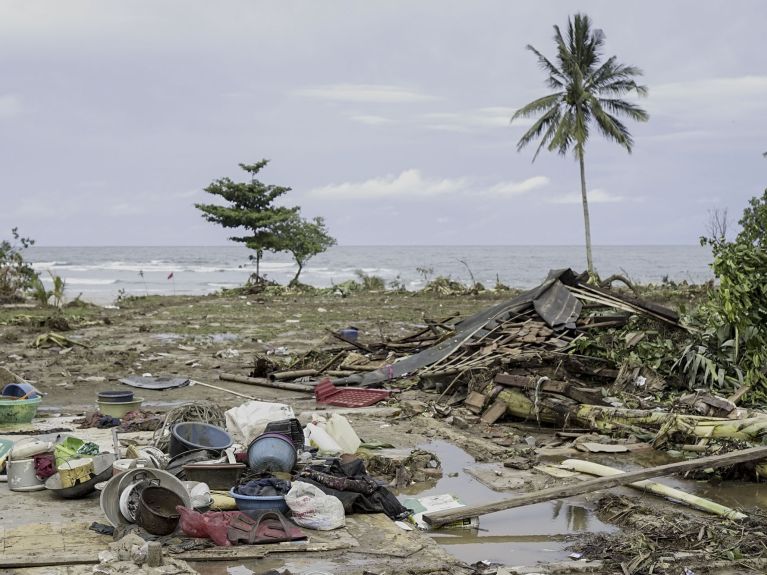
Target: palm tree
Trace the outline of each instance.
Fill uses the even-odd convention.
[[[603,61],[602,49],[605,37],[600,29],[592,30],[590,18],[584,14],[577,14],[568,22],[566,39],[562,34],[559,27],[555,25],[554,40],[557,48],[556,65],[530,44],[526,48],[534,53],[541,68],[548,74],[545,85],[556,91],[531,102],[516,111],[511,120],[541,115],[517,143],[518,151],[540,136],[540,142],[533,158],[534,162],[543,147],[565,156],[571,148],[579,162],[588,270],[590,275],[594,275],[592,256],[589,214],[584,161],[585,144],[588,140],[591,127],[594,123],[602,135],[624,147],[630,154],[633,144],[633,139],[627,128],[617,117],[624,116],[637,121],[648,121],[649,115],[642,108],[620,97],[633,92],[640,96],[646,95],[647,89],[635,82],[634,77],[643,75],[639,68],[618,63],[615,55]]]

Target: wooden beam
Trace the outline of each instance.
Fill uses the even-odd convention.
[[[313,393],[314,387],[310,385],[273,381],[263,378],[255,378],[233,374],[223,373],[219,375],[219,379],[226,381],[230,381],[252,385],[254,385],[271,388],[295,391],[301,391]]]
[[[748,449],[735,451],[720,455],[716,455],[627,472],[612,476],[588,480],[575,484],[564,486],[558,486],[520,495],[499,501],[480,505],[467,506],[424,515],[424,520],[433,527],[439,527],[456,521],[505,510],[552,500],[564,498],[627,484],[646,479],[704,468],[714,468],[767,458],[767,447],[756,447]]]

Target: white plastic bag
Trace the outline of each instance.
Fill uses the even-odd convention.
[[[295,418],[292,408],[286,404],[254,401],[249,401],[225,412],[226,426],[229,433],[236,440],[246,445],[265,430],[268,423],[285,419]]]
[[[345,416],[335,413],[333,413],[325,426],[325,430],[337,443],[341,448],[344,453],[355,454],[362,442]]]
[[[322,426],[309,423],[304,430],[306,442],[309,446],[318,448],[320,452],[331,453],[343,453],[343,449],[327,432]]]
[[[285,500],[291,511],[291,518],[297,525],[311,529],[325,531],[345,526],[345,514],[342,502],[338,498],[324,493],[318,487],[304,482],[297,481],[292,484],[291,490],[285,495]]]

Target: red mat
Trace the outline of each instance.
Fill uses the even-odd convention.
[[[338,388],[331,383],[329,378],[324,379],[316,386],[314,391],[316,400],[319,403],[342,407],[363,407],[373,405],[388,398],[391,392],[389,390],[357,388]]]

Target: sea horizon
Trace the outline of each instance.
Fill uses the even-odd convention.
[[[121,295],[174,294],[200,295],[243,285],[255,270],[255,265],[249,258],[254,252],[240,244],[206,246],[32,246],[24,251],[24,256],[40,274],[44,282],[50,283],[54,274],[66,280],[68,300],[80,295],[84,300],[102,304],[111,303]],[[497,282],[515,288],[525,289],[540,284],[550,269],[569,268],[582,272],[586,267],[584,247],[576,245],[443,245],[437,246],[409,245],[405,246],[335,246],[309,260],[300,277],[301,282],[318,287],[328,287],[358,278],[360,273],[380,277],[389,285],[402,286],[409,290],[420,290],[432,279],[442,276],[467,284],[476,281],[491,289]],[[634,246],[596,245],[593,250],[596,269],[604,278],[617,272],[639,283],[659,283],[663,281],[702,283],[712,278],[710,248],[694,245],[646,245]],[[289,254],[266,252],[261,262],[261,274],[278,283],[287,285],[297,269]]]

